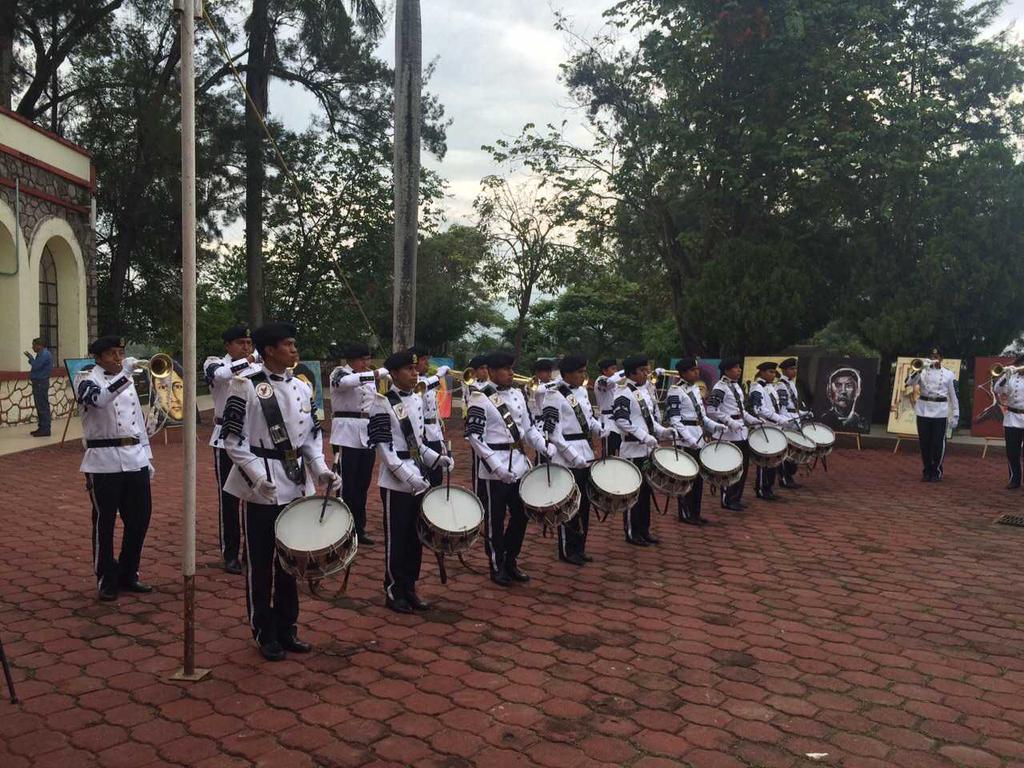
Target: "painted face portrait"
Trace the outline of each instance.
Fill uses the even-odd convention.
[[[166,413],[170,420],[177,422],[182,422],[184,414],[184,405],[183,394],[184,386],[182,378],[176,367],[168,376],[159,378],[153,377],[152,385],[156,393],[160,409]]]
[[[834,373],[830,380],[828,392],[829,399],[836,411],[846,416],[853,410],[860,393],[860,384],[858,372],[853,370],[842,370]]]

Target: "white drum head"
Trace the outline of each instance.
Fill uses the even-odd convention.
[[[436,530],[454,533],[463,533],[477,529],[483,521],[483,508],[478,498],[466,489],[452,486],[449,490],[442,486],[431,489],[424,497],[421,510],[424,517]]]
[[[757,427],[750,432],[748,442],[752,451],[763,456],[775,456],[787,450],[788,446],[788,441],[784,432],[776,427]]]
[[[699,474],[699,465],[693,458],[682,450],[677,450],[665,447],[656,449],[653,453],[651,460],[668,474],[676,476],[680,478],[692,480]]]
[[[816,443],[810,438],[800,432],[786,431],[785,434],[787,439],[790,444],[802,449],[812,451],[816,449]]]
[[[291,552],[316,552],[332,546],[351,537],[354,532],[354,518],[346,504],[338,498],[328,497],[322,523],[319,518],[323,506],[323,497],[306,497],[292,502],[279,515],[275,524],[275,535],[278,542]]]
[[[520,484],[520,497],[525,505],[535,508],[546,508],[557,505],[570,497],[575,486],[575,481],[573,475],[567,468],[556,465],[550,465],[550,485],[547,465],[532,468],[523,478]]]
[[[733,444],[726,442],[716,442],[702,448],[700,454],[701,463],[710,471],[726,474],[732,473],[743,466],[743,455],[741,450]]]
[[[826,447],[834,444],[836,439],[834,431],[829,427],[823,424],[817,423],[804,425],[801,431],[805,436],[809,438],[818,446]]]
[[[591,466],[590,475],[590,481],[598,489],[607,494],[615,496],[629,496],[639,492],[642,484],[642,475],[638,468],[627,460],[616,457],[610,457],[596,462]]]

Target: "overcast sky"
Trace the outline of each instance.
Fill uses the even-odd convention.
[[[429,156],[424,158],[449,181],[448,220],[461,221],[467,216],[481,178],[495,170],[480,147],[500,137],[516,136],[525,123],[557,123],[566,119],[579,126],[579,117],[569,106],[565,91],[558,81],[559,65],[566,60],[567,48],[564,36],[553,29],[555,8],[572,18],[574,30],[586,36],[603,29],[602,10],[612,4],[612,0],[500,0],[491,3],[478,0],[421,0],[425,63],[437,57],[437,70],[428,88],[439,96],[453,122],[448,132],[448,154],[439,167]],[[273,115],[295,129],[305,128],[315,105],[299,90],[277,82],[272,88],[271,105]],[[1014,24],[1024,31],[1024,0],[1009,0],[999,27]],[[390,33],[381,43],[379,55],[391,64],[394,60],[394,39]],[[393,11],[394,0],[387,0]]]

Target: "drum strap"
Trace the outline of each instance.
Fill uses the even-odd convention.
[[[585,433],[589,432],[587,419],[583,412],[580,404],[568,385],[562,385],[559,389],[560,393],[563,395],[573,411],[580,428],[581,432]]]
[[[496,391],[490,398],[492,403],[495,407],[503,420],[508,431],[512,439],[513,444],[517,449],[521,450],[521,442],[522,436],[516,423],[506,404]]]
[[[742,393],[738,389],[735,383],[730,382],[728,385],[734,397],[741,416],[745,414],[746,410]]]
[[[281,452],[283,466],[288,479],[297,484],[302,482],[302,468],[298,460],[298,454],[292,445],[284,422],[284,418],[273,387],[269,381],[265,371],[261,370],[249,377],[256,390],[263,415],[268,427],[268,433],[275,449]]]
[[[777,398],[775,393],[768,391],[768,394],[773,406],[775,413],[781,413],[781,409]]]
[[[628,385],[634,391],[636,400],[649,434],[654,435],[654,429],[652,416],[646,400],[639,389],[632,382]]]
[[[692,390],[688,390],[687,394],[694,408],[697,424],[703,424],[703,413],[700,405]]]
[[[420,457],[420,445],[411,422],[411,420],[399,394],[393,389],[388,392],[386,396],[398,421],[411,458],[419,465]]]

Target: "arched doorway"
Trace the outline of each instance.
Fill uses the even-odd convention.
[[[50,248],[47,244],[43,250],[39,271],[39,337],[43,339],[43,343],[48,347],[55,360],[61,359],[59,355],[60,334],[59,329],[59,295],[57,270],[53,254]]]

